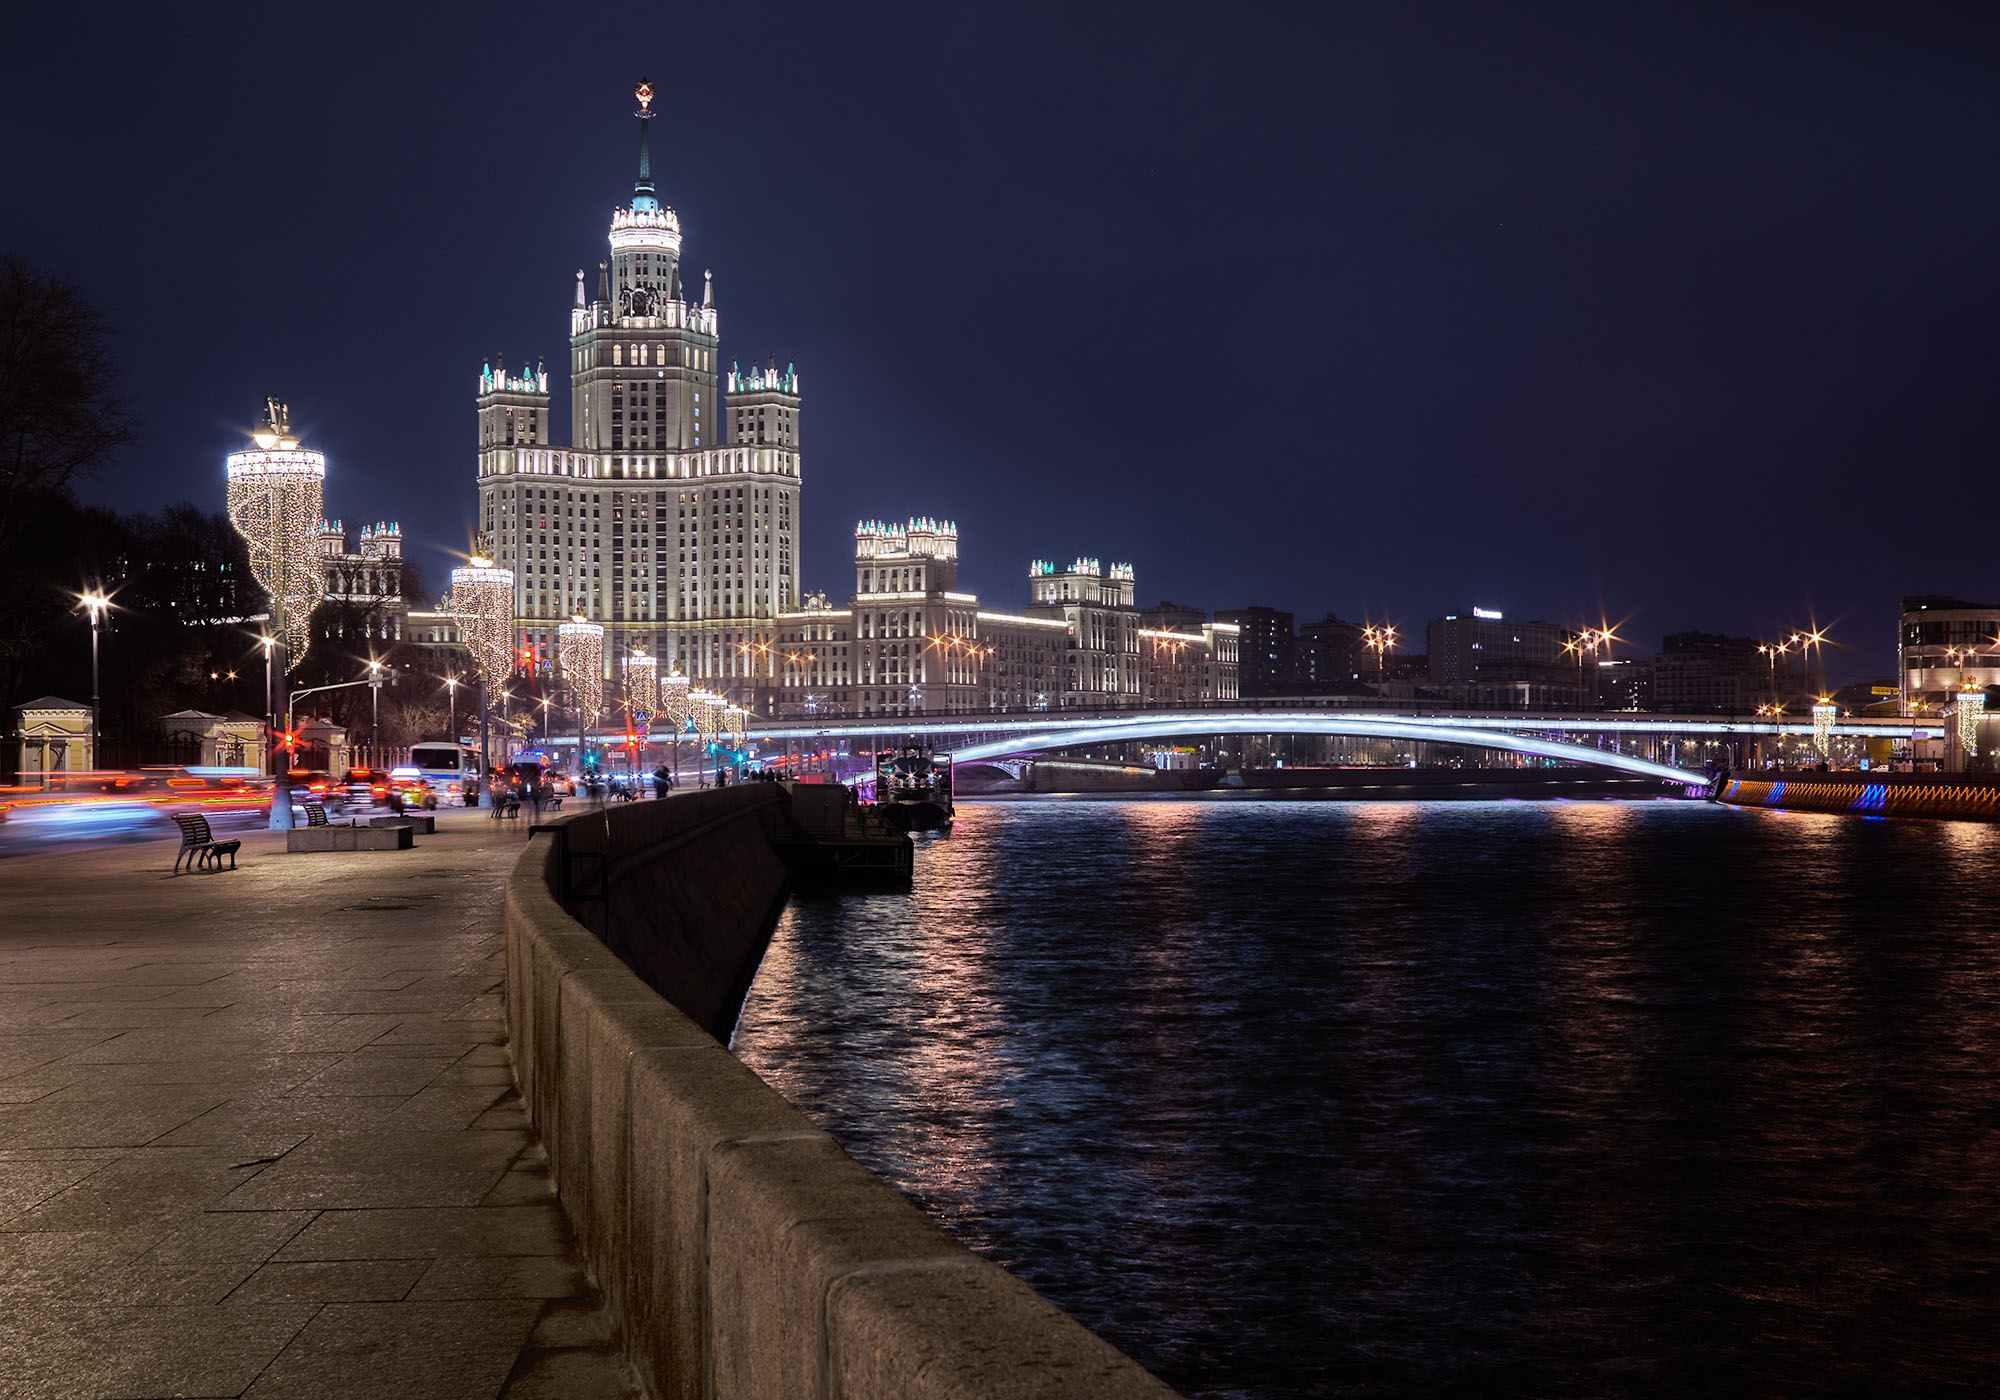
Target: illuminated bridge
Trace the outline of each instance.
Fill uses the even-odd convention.
[[[1718,744],[1733,747],[1770,738],[1816,739],[1823,730],[1810,719],[1675,715],[1412,712],[1350,708],[1222,708],[1213,710],[1064,712],[1035,714],[844,718],[807,722],[769,721],[753,726],[748,737],[763,742],[848,742],[872,748],[913,736],[963,762],[1005,759],[1092,746],[1248,735],[1311,735],[1445,744],[1612,769],[1671,782],[1699,781]],[[1828,739],[1906,739],[1943,737],[1943,722],[1933,718],[1841,718],[1824,727]]]

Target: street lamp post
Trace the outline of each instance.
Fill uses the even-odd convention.
[[[459,681],[458,677],[452,676],[445,679],[448,692],[448,738],[454,745],[459,741],[456,732],[455,688]]]
[[[274,660],[276,637],[268,632],[258,638],[263,649],[266,662],[266,727],[267,737],[275,729],[277,716],[276,709]],[[275,757],[278,745],[271,743],[266,765],[276,774]]]
[[[89,613],[91,628],[92,688],[90,742],[90,765],[94,769],[103,765],[99,751],[100,741],[99,631],[102,615],[109,606],[109,600],[100,590],[94,589],[81,597],[81,604]]]
[[[371,726],[370,731],[371,767],[381,767],[381,744],[379,736],[379,694],[383,664],[379,660],[371,658],[368,665],[371,676],[370,684],[371,694]]]
[[[485,672],[483,668],[476,671],[480,739],[481,771],[479,777],[478,801],[481,806],[492,807],[490,751],[490,716]]]

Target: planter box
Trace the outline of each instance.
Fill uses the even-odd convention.
[[[370,827],[381,828],[399,825],[409,825],[415,832],[428,835],[435,834],[435,816],[429,813],[406,813],[400,816],[395,815],[371,817],[367,822]]]
[[[390,826],[335,826],[295,829],[288,832],[287,848],[290,853],[340,851],[399,850],[413,848],[414,829],[406,823]]]

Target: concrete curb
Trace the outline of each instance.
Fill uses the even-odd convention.
[[[1018,1400],[1161,1400],[1175,1392],[995,1265],[979,1259],[841,1149],[567,914],[550,892],[557,876],[554,837],[538,833],[509,876],[506,903],[509,1031],[522,1098],[546,1143],[557,1190],[619,1329],[624,1353],[657,1400],[972,1400],[973,1396]],[[593,842],[649,900],[662,945],[687,950],[705,984],[691,994],[710,1011],[718,984],[744,984],[763,951],[768,914],[783,898],[783,870],[759,835],[759,810],[777,796],[755,788],[587,814]],[[614,930],[626,941],[639,935],[628,900],[613,905]]]

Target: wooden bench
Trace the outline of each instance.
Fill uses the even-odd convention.
[[[173,814],[173,819],[182,831],[182,844],[176,858],[174,873],[179,873],[184,859],[190,870],[201,868],[221,870],[221,856],[228,855],[231,870],[236,869],[236,854],[240,848],[240,840],[216,841],[205,816],[197,814]]]

